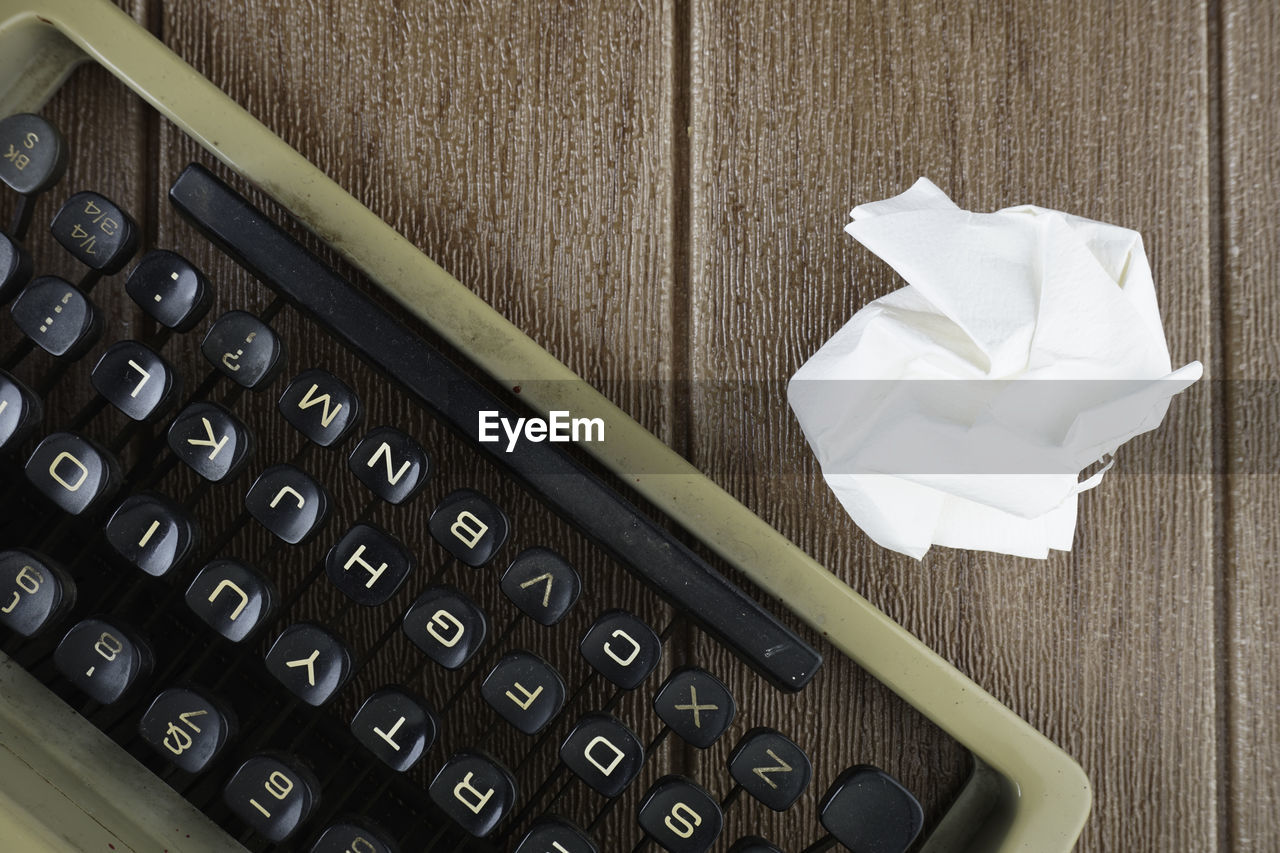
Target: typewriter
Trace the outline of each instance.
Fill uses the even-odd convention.
[[[1070,850],[1089,810],[1089,781],[1065,754],[641,429],[107,2],[0,0],[0,394],[0,643],[0,828],[9,849],[388,851],[735,851]],[[166,121],[159,137],[189,160],[161,177],[165,198],[132,209],[117,188],[73,184],[85,152],[49,118],[74,66],[96,62]],[[937,727],[909,765],[864,737],[856,755],[833,747],[829,727],[851,727],[885,703],[909,704]],[[818,720],[812,696],[848,696],[847,718]],[[582,432],[575,447],[545,439]],[[610,442],[585,440],[608,424]]]

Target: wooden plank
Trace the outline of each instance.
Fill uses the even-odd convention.
[[[1213,329],[1207,203],[1209,195],[1206,12],[1203,4],[1165,3],[1157,13],[1141,3],[1001,4],[863,2],[798,11],[785,4],[700,2],[692,15],[690,315],[693,461],[1077,757],[1093,780],[1098,798],[1080,850],[1216,849],[1215,565],[1210,395],[1199,393],[1178,400],[1161,432],[1137,442],[1103,486],[1083,499],[1074,550],[1042,562],[938,549],[920,563],[883,551],[860,534],[827,491],[785,401],[784,382],[859,306],[900,286],[894,274],[840,231],[853,204],[894,195],[925,174],[965,207],[982,211],[1027,201],[1137,228],[1145,234],[1175,364],[1209,356]],[[854,761],[882,761],[923,796],[932,820],[955,782],[945,747],[888,701],[837,674],[815,705],[808,738]],[[723,654],[707,647],[709,666],[721,665]]]
[[[1227,423],[1228,516],[1223,551],[1226,556],[1227,680],[1227,840],[1231,850],[1260,851],[1274,847],[1280,803],[1280,727],[1274,711],[1280,702],[1280,653],[1273,642],[1280,603],[1280,561],[1276,531],[1280,513],[1275,426],[1280,420],[1280,400],[1276,383],[1280,376],[1280,312],[1273,299],[1280,266],[1275,224],[1280,213],[1280,100],[1274,83],[1280,74],[1280,26],[1273,8],[1263,3],[1227,2],[1221,8],[1222,68],[1224,329]]]

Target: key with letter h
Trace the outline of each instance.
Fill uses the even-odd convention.
[[[399,589],[414,567],[414,560],[408,550],[390,535],[371,525],[360,523],[351,528],[329,552],[326,558],[326,573],[331,583],[357,603],[364,606],[375,606],[386,602]]]

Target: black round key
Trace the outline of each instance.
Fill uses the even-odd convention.
[[[30,340],[52,355],[68,359],[77,359],[98,341],[102,330],[101,314],[94,303],[67,281],[55,276],[41,276],[30,283],[13,303],[10,310],[16,324]]]
[[[312,706],[319,706],[330,700],[344,684],[351,672],[352,661],[350,651],[340,638],[320,626],[307,623],[290,625],[277,639],[265,657],[268,671],[291,692]]]
[[[43,418],[43,406],[39,398],[22,383],[4,371],[0,371],[0,453],[16,448],[31,434]]]
[[[284,346],[269,326],[251,314],[238,310],[225,313],[210,328],[201,345],[202,354],[220,372],[245,388],[256,389],[264,387],[272,381],[284,365]]]
[[[154,658],[149,645],[129,628],[106,618],[88,618],[75,625],[62,639],[54,652],[54,663],[63,676],[97,702],[107,705],[117,701],[149,674],[153,666]]]
[[[74,604],[76,597],[76,587],[68,573],[59,565],[47,557],[25,549],[0,550],[0,624],[23,637],[32,637],[57,622]]]
[[[314,443],[323,447],[331,447],[341,442],[359,421],[361,410],[359,398],[351,388],[326,371],[312,368],[299,374],[287,387],[278,402],[280,412],[287,421]]]
[[[375,692],[363,704],[351,722],[351,729],[356,738],[386,765],[398,772],[408,771],[435,741],[439,731],[437,721],[425,700],[394,687],[386,687]]]
[[[847,770],[838,777],[820,803],[819,814],[823,827],[854,853],[904,853],[919,834],[923,825],[923,810],[917,799],[890,775],[870,765],[859,765]]]
[[[756,799],[775,811],[783,811],[795,803],[808,786],[812,773],[811,763],[807,756],[795,743],[778,732],[767,728],[756,728],[745,734],[729,758],[729,769],[734,780]]]
[[[85,191],[73,195],[61,208],[49,227],[56,240],[79,261],[90,268],[110,275],[122,269],[136,251],[139,233],[137,225],[129,215],[110,200],[97,193]]]
[[[227,410],[213,403],[197,402],[185,408],[173,421],[167,434],[169,447],[179,459],[206,480],[219,482],[232,478],[244,467],[253,449],[253,438],[247,427]]]
[[[562,745],[559,753],[562,763],[600,794],[611,798],[620,795],[639,773],[645,760],[644,750],[636,734],[610,714],[588,714],[580,719]]]
[[[126,285],[126,291],[132,300],[148,315],[165,327],[181,332],[189,331],[204,317],[212,303],[212,289],[203,273],[183,257],[169,250],[154,250],[145,254],[129,275]]]
[[[316,842],[310,849],[309,853],[396,853],[397,849],[380,831],[376,831],[367,825],[367,821],[347,819],[327,827]]]
[[[24,113],[9,116],[0,121],[0,179],[13,190],[24,195],[34,195],[49,189],[61,179],[67,165],[67,148],[61,133],[49,122],[35,114]]]
[[[480,567],[488,563],[506,541],[509,527],[506,516],[498,506],[477,491],[461,489],[448,494],[433,512],[429,520],[429,528],[432,535],[450,554],[469,566]]]
[[[603,613],[584,636],[579,649],[590,665],[617,686],[627,690],[635,689],[650,674],[661,660],[662,649],[661,642],[654,631],[635,616],[623,610],[613,610]]]
[[[116,343],[103,354],[91,373],[90,382],[96,390],[116,408],[132,420],[146,422],[158,420],[176,404],[182,393],[182,381],[180,375],[165,359],[148,347],[136,341],[129,340]]]
[[[395,505],[403,504],[419,493],[429,478],[430,466],[428,454],[414,439],[396,428],[383,426],[375,429],[362,438],[348,460],[349,468],[362,483],[381,499]]]
[[[139,721],[139,734],[156,752],[180,769],[189,773],[202,773],[217,758],[237,730],[236,717],[225,705],[202,691],[183,687],[165,689],[157,696]]]
[[[486,702],[519,731],[531,735],[541,731],[563,708],[566,695],[564,682],[554,667],[538,656],[526,651],[517,651],[506,655],[498,662],[481,685],[481,693]]]
[[[556,817],[541,818],[527,833],[516,848],[515,853],[598,853],[598,848],[585,832],[566,820]]]
[[[562,620],[581,595],[581,578],[563,556],[547,548],[536,547],[524,550],[514,559],[501,579],[501,589],[520,610],[543,626],[551,626]]]
[[[253,756],[242,764],[223,789],[223,800],[235,815],[262,837],[274,843],[280,843],[292,836],[306,821],[318,805],[321,789],[320,784],[310,769],[295,757],[277,753],[267,753]]]
[[[740,839],[730,848],[729,853],[783,853],[780,849],[762,837],[753,835],[745,837]]]
[[[369,524],[361,523],[354,526],[335,544],[326,557],[326,573],[330,581],[347,596],[362,606],[376,606],[390,599],[413,570],[415,562],[410,552],[392,536]]]
[[[64,511],[74,516],[90,513],[114,495],[122,480],[118,462],[109,452],[89,440],[71,433],[59,432],[48,436],[39,444],[26,464],[25,473],[29,481],[42,493]]]
[[[650,789],[640,807],[638,817],[639,824],[658,844],[671,853],[705,853],[715,843],[722,829],[723,816],[719,806],[704,789],[684,777],[672,775],[658,780]]]
[[[296,545],[312,537],[323,525],[329,514],[330,499],[325,489],[306,473],[291,465],[279,464],[266,469],[257,479],[245,497],[245,507],[254,518],[277,537],[288,544]]]
[[[274,606],[276,592],[273,584],[252,568],[238,561],[222,559],[207,564],[194,578],[185,595],[186,604],[200,619],[228,640],[238,643],[243,641],[266,622]]]
[[[153,577],[162,577],[183,563],[191,553],[199,535],[196,524],[187,511],[170,500],[158,494],[145,493],[128,497],[120,505],[105,526],[106,539],[113,549],[132,565]]]
[[[690,667],[673,672],[655,696],[653,706],[659,717],[686,742],[700,749],[709,748],[727,729],[736,715],[736,703],[728,688],[711,674],[701,669]]]
[[[30,255],[19,245],[7,235],[0,233],[0,304],[7,303],[24,288],[31,278],[32,270],[32,261]]]
[[[471,659],[483,643],[488,631],[488,621],[483,611],[466,595],[454,588],[441,585],[426,589],[404,615],[403,631],[413,643],[439,665],[450,670],[458,669]]]
[[[432,781],[429,788],[430,797],[446,814],[470,834],[477,837],[487,836],[510,813],[518,798],[516,783],[511,773],[495,761],[478,752],[461,752],[452,756]]]

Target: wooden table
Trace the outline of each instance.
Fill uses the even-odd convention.
[[[1277,512],[1276,438],[1280,342],[1278,218],[1280,214],[1280,16],[1269,2],[844,3],[419,3],[396,0],[152,2],[132,8],[171,47],[430,255],[755,510],[1075,756],[1095,783],[1096,801],[1081,851],[1275,850],[1280,798]],[[923,174],[975,211],[1029,202],[1139,229],[1146,239],[1174,364],[1203,360],[1207,379],[1174,402],[1164,427],[1128,448],[1102,487],[1083,496],[1074,549],[1043,562],[936,548],[922,563],[880,549],[853,525],[822,483],[784,396],[785,379],[861,306],[902,283],[840,230],[852,205],[898,193]],[[94,73],[75,79],[54,109],[72,138],[105,124],[120,130],[77,141],[98,148],[72,172],[87,184],[150,211],[185,153],[171,150],[174,136]],[[805,706],[806,722],[930,777],[901,708],[888,697],[831,683]],[[777,701],[764,693],[738,697],[743,706]],[[851,693],[871,693],[861,711],[847,708]],[[722,651],[693,648],[713,664]]]

